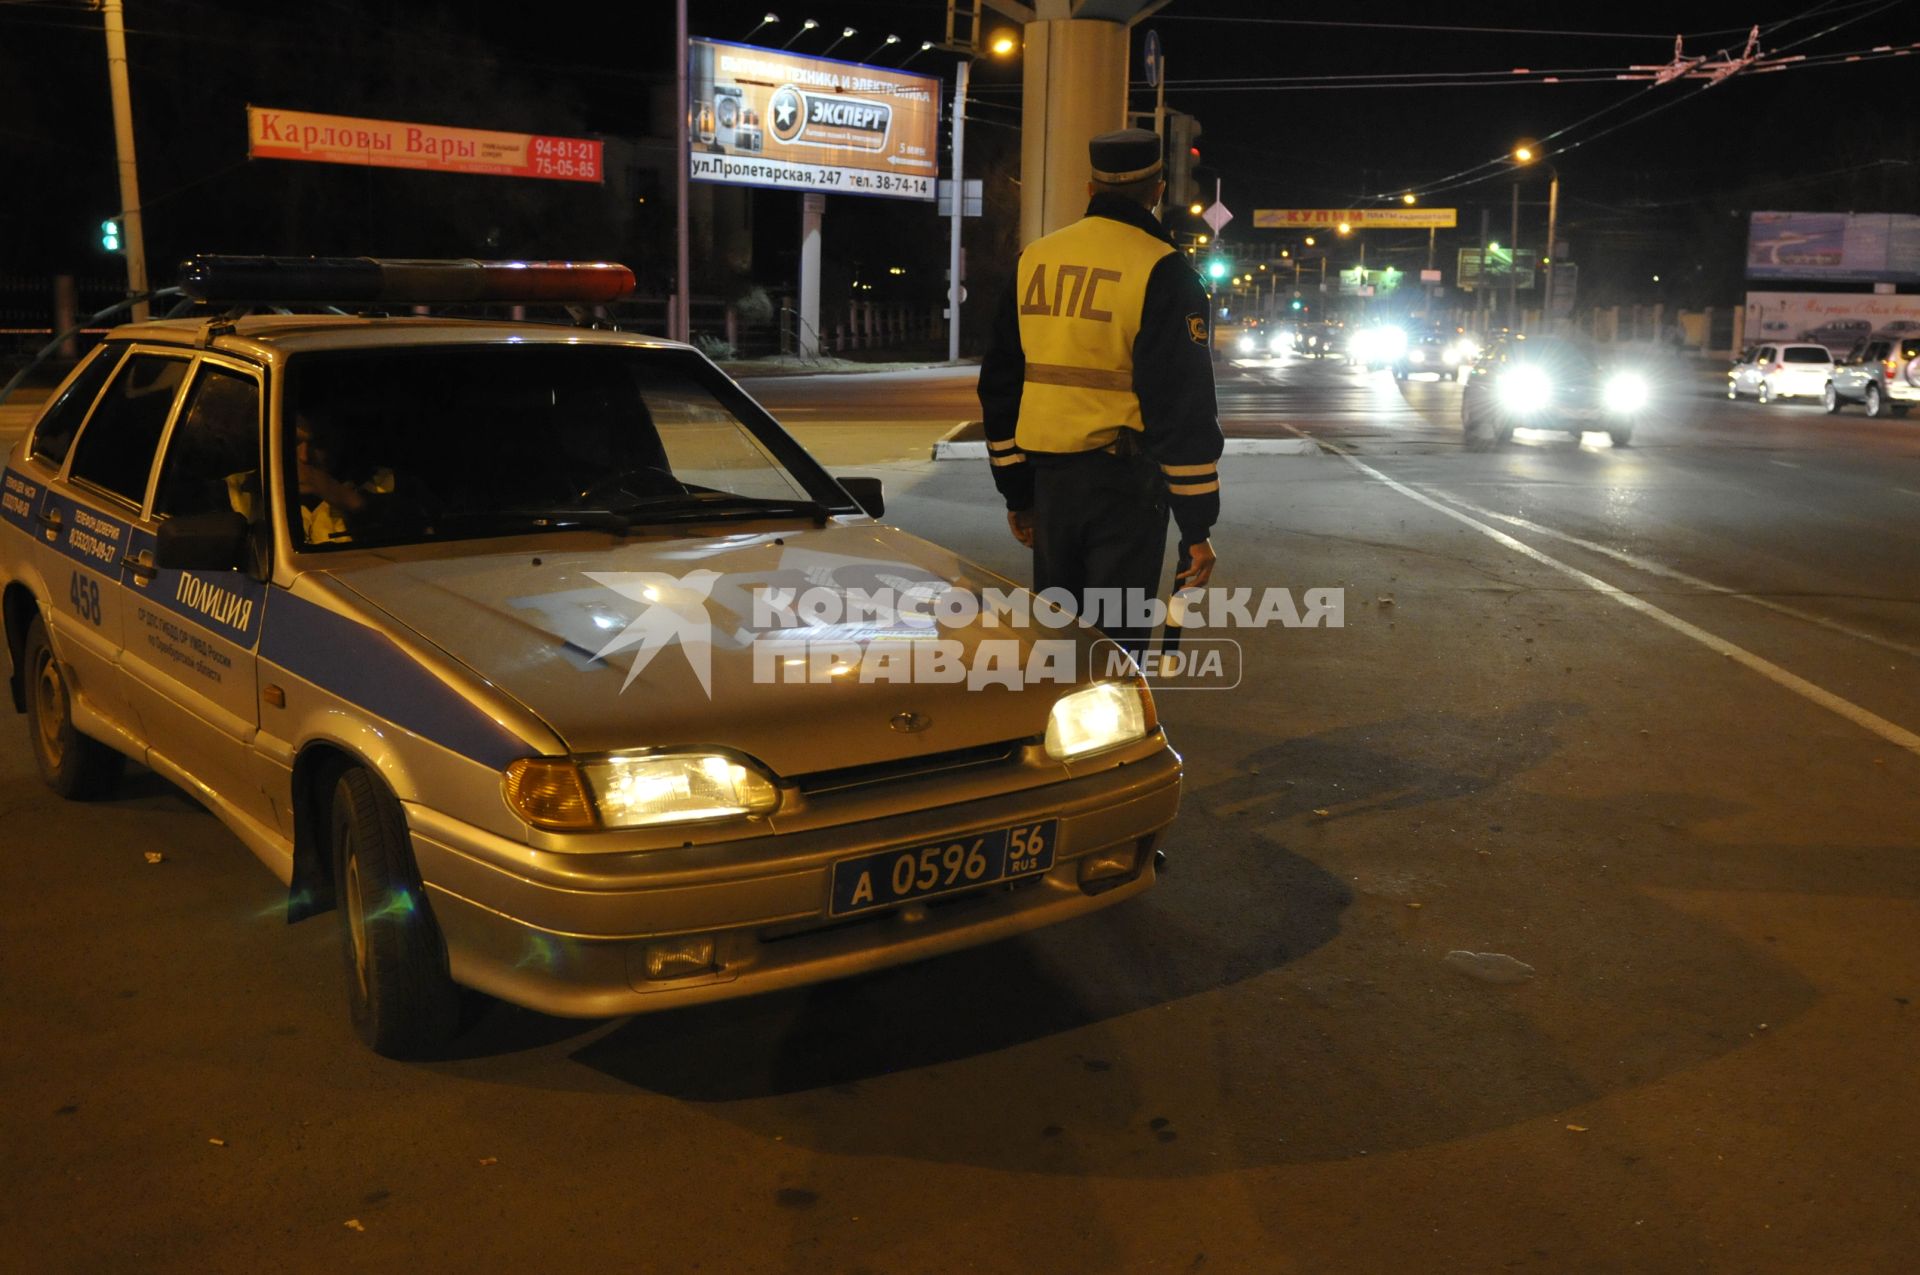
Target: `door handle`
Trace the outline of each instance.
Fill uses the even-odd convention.
[[[136,575],[152,575],[157,569],[150,552],[142,550],[139,554],[123,556],[120,561],[122,566],[128,568]]]
[[[57,509],[43,508],[37,515],[37,520],[48,529],[56,531],[63,525],[63,517]]]

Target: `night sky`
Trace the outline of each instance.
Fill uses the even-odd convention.
[[[1610,78],[1628,65],[1666,62],[1678,24],[1690,53],[1739,52],[1752,22],[1763,24],[1762,47],[1815,57],[1920,41],[1920,1],[1612,6],[1380,4],[1309,9],[1245,0],[1176,0],[1143,26],[1158,31],[1168,54],[1169,104],[1201,119],[1204,160],[1239,220],[1226,234],[1247,238],[1253,208],[1337,206],[1439,186],[1424,202],[1461,208],[1461,243],[1477,239],[1480,206],[1505,225],[1512,171],[1483,167],[1521,138],[1545,138],[1563,177],[1562,229],[1595,300],[1736,300],[1745,212],[1758,207],[1920,212],[1915,58],[1884,59],[1657,87]],[[561,7],[372,4],[370,0],[320,0],[296,6],[209,0],[126,0],[134,103],[154,278],[165,280],[179,256],[199,250],[503,256],[615,256],[660,268],[659,222],[609,204],[600,187],[246,160],[245,104],[526,132],[636,137],[655,128],[656,93],[672,80],[672,5],[663,0]],[[8,174],[0,206],[0,272],[112,277],[119,264],[97,248],[97,222],[118,208],[101,18],[78,0],[0,0],[0,149]],[[946,233],[928,206],[836,197],[829,202],[828,254],[861,278],[895,260],[912,265],[900,299],[936,299]],[[873,60],[887,65],[945,28],[941,0],[773,0],[784,21],[754,38],[777,48],[810,15],[823,25],[794,43],[794,52],[821,52],[844,24],[859,30],[832,53],[863,61],[893,32],[903,40]],[[1016,208],[1018,67],[982,64],[975,70],[967,172],[989,178],[991,222],[969,228],[970,252],[992,261],[1012,248],[1006,210]],[[776,284],[790,273],[798,195],[754,195],[755,273]],[[694,0],[693,34],[744,40],[769,5]],[[1377,238],[1369,260],[1425,254],[1424,233]],[[1522,184],[1523,217],[1543,224],[1546,180],[1538,173]],[[950,76],[952,59],[936,50],[913,59],[912,69]],[[1424,24],[1497,30],[1422,30]]]

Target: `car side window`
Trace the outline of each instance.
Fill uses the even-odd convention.
[[[34,431],[30,451],[32,456],[55,468],[63,463],[79,428],[126,348],[118,343],[103,346],[55,402],[44,411]]]
[[[169,440],[154,508],[156,518],[234,510],[253,520],[261,493],[260,387],[253,377],[218,366],[203,365],[193,384],[182,415]]]
[[[187,368],[186,359],[144,353],[127,359],[107,388],[75,444],[69,475],[137,505],[143,498],[159,441]]]
[[[1775,360],[1776,352],[1773,347],[1763,347],[1760,352],[1758,361],[1765,363],[1769,363]]]

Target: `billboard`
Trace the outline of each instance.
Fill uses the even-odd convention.
[[[1920,296],[1895,294],[1750,292],[1746,295],[1744,341],[1748,346],[1777,341],[1807,341],[1827,345],[1837,355],[1844,355],[1854,344],[1877,330],[1920,332]]]
[[[932,201],[936,197],[939,79],[904,72],[738,44],[697,38],[689,42],[690,177],[695,180],[826,193],[859,194]]]
[[[1457,223],[1457,209],[1408,206],[1342,210],[1336,209],[1255,209],[1253,216],[1254,228],[1299,229],[1333,229],[1344,222],[1354,228],[1392,229],[1453,228]]]
[[[603,145],[599,140],[500,132],[262,108],[248,105],[249,158],[292,160],[601,183],[604,179]]]
[[[1908,214],[1859,214],[1756,211],[1750,217],[1747,268],[1748,278],[1846,282],[1920,282],[1920,217]]]

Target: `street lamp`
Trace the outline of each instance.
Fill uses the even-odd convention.
[[[820,25],[818,21],[812,18],[807,18],[787,41],[780,47],[784,50],[789,48],[803,35],[815,29]]]
[[[857,34],[857,29],[851,26],[845,26],[838,37],[823,50],[820,56],[824,57],[841,43]]]
[[[777,14],[768,11],[763,17],[758,25],[748,33],[744,40],[750,40],[762,29],[767,26],[777,24],[780,20]]]
[[[956,71],[952,114],[951,217],[949,252],[948,358],[950,362],[958,362],[962,293],[962,230],[965,200],[964,162],[965,109],[972,58],[966,51],[961,51]],[[1010,41],[1004,49],[997,39],[992,46],[994,51],[1003,56],[1018,45]]]
[[[1410,206],[1417,204],[1417,196],[1411,192],[1407,192],[1402,195],[1401,199],[1404,204]]]
[[[915,58],[935,48],[934,42],[930,40],[923,40],[917,49],[909,53],[898,65],[903,68]]]
[[[873,50],[864,61],[870,62],[889,47],[900,42],[900,37],[896,34],[889,33],[882,43]]]
[[[1546,246],[1543,255],[1545,296],[1542,307],[1544,317],[1550,331],[1552,326],[1553,274],[1556,253],[1557,213],[1559,198],[1559,177],[1556,166],[1549,162],[1547,166],[1550,176],[1548,222]],[[1537,148],[1523,142],[1513,151],[1513,158],[1521,165],[1532,163],[1538,156]],[[1517,186],[1516,182],[1516,214],[1517,218]],[[1517,239],[1517,219],[1514,233]]]
[[[1019,45],[1019,41],[1011,31],[1003,29],[994,33],[990,39],[989,50],[997,56],[1006,56],[1012,53]]]

